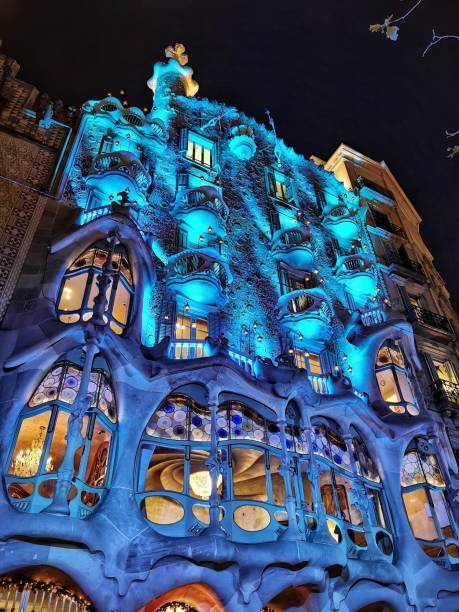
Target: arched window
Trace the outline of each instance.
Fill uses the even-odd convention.
[[[23,512],[40,512],[50,504],[54,496],[57,473],[65,454],[68,419],[81,382],[82,367],[69,361],[63,361],[56,364],[45,376],[21,413],[18,426],[10,452],[6,481],[10,502]],[[113,444],[112,440],[117,419],[115,400],[104,361],[97,357],[90,378],[89,391],[92,398],[91,406],[83,418],[83,433],[84,443],[77,453],[75,463],[75,479],[69,496],[71,515],[83,518],[96,508],[106,491],[109,479],[109,468]]]
[[[384,554],[392,554],[391,540],[388,534],[388,519],[381,482],[377,469],[360,437],[354,431],[351,443],[352,457],[345,442],[337,430],[330,425],[320,421],[312,425],[312,450],[319,464],[320,478],[319,482],[321,498],[327,517],[327,523],[331,534],[338,543],[345,537],[349,547],[367,548],[367,540],[372,534],[365,533],[364,522],[358,503],[359,496],[366,496],[369,503],[370,520],[376,542]]]
[[[98,294],[97,280],[102,272],[102,268],[107,259],[109,246],[103,241],[93,245],[76,258],[65,274],[62,284],[58,302],[58,308],[59,320],[65,323],[74,323],[80,320],[87,321],[92,317],[95,298]],[[128,322],[130,307],[134,292],[133,279],[128,257],[125,248],[120,244],[115,247],[112,264],[114,273],[106,294],[107,302],[106,311],[104,316],[113,331],[119,335],[123,332]]]
[[[419,412],[409,380],[404,356],[397,342],[393,341],[386,341],[379,350],[377,356],[375,369],[377,382],[383,399],[388,405],[390,410],[398,414],[403,414],[407,412],[409,415],[416,416]]]
[[[139,456],[138,500],[146,517],[160,533],[177,536],[200,532],[209,522],[209,502],[211,483],[207,462],[209,456],[211,437],[211,416],[208,409],[185,395],[176,394],[171,396],[156,410],[146,428]],[[220,405],[217,416],[217,436],[222,473],[219,485],[222,525],[235,541],[277,539],[277,529],[286,525],[285,492],[284,478],[281,473],[282,453],[282,438],[279,425],[273,420],[269,420],[240,402],[228,401]],[[285,445],[288,452],[302,458],[308,451],[308,442],[302,429],[292,422],[285,426]],[[307,495],[312,498],[309,488]]]
[[[413,534],[426,554],[445,565],[459,564],[459,544],[457,530],[445,493],[445,482],[439,462],[428,441],[419,437],[408,448],[404,456],[401,471],[401,483],[403,500]]]

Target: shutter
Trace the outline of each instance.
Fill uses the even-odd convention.
[[[398,285],[397,285],[400,296],[404,307],[406,311],[408,311],[412,310],[412,306],[411,304],[409,295],[404,286]]]
[[[277,262],[277,267],[278,275],[280,290],[281,295],[285,294],[288,290],[287,289],[286,277],[286,273],[283,267],[278,263]]]
[[[208,335],[214,339],[217,339],[220,334],[220,314],[217,312],[210,312],[207,317],[208,327]]]
[[[183,229],[179,229],[178,232],[178,240],[177,247],[178,245],[178,250],[184,250],[187,248],[188,242],[187,232]]]
[[[188,188],[189,184],[189,174],[186,172],[179,172],[177,175],[177,191],[181,189],[185,189]]]
[[[324,208],[326,205],[326,200],[324,192],[317,186],[315,187],[316,201],[316,207],[319,212],[322,212]]]
[[[289,178],[287,182],[287,199],[291,202],[297,202],[297,194],[295,182],[294,183],[293,179]]]
[[[276,231],[280,230],[280,226],[279,215],[276,210],[269,209],[269,214],[271,230],[272,236]]]
[[[188,134],[189,130],[186,128],[182,128],[180,132],[179,148],[179,152],[180,154],[185,155],[187,150],[188,140]]]
[[[266,178],[267,188],[268,194],[275,198],[276,195],[276,188],[275,183],[274,172],[271,168],[267,168],[266,171]]]
[[[324,374],[330,373],[334,373],[334,366],[337,362],[336,356],[333,352],[328,350],[324,350],[319,354],[322,370]]]
[[[217,166],[220,167],[221,165],[221,147],[219,142],[217,140],[214,145],[212,152],[213,159],[212,161],[212,165],[213,167]]]
[[[439,379],[438,374],[432,359],[430,355],[427,353],[423,353],[423,355],[427,368],[427,370],[429,374],[432,381],[435,381]]]

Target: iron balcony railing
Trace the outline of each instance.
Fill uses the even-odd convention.
[[[436,329],[443,332],[450,334],[454,334],[453,329],[448,319],[444,316],[430,311],[416,305],[411,305],[416,315],[417,321],[422,324]]]
[[[440,402],[448,402],[459,406],[459,384],[444,380],[440,379],[433,382],[432,387],[433,394],[435,401]]]
[[[394,264],[421,275],[424,275],[422,266],[419,262],[412,260],[408,258],[403,258],[395,256],[384,256],[384,264],[389,265]]]

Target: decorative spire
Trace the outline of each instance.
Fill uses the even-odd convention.
[[[152,90],[155,95],[155,105],[160,106],[162,101],[169,97],[170,93],[192,97],[197,93],[199,86],[197,82],[192,79],[193,72],[192,68],[187,66],[188,60],[188,56],[185,52],[186,48],[182,43],[176,43],[165,48],[166,63],[162,62],[157,62],[154,66],[153,75],[147,82],[148,87]]]
[[[165,50],[165,58],[175,59],[182,67],[188,63],[188,56],[185,52],[186,48],[182,43],[175,43],[174,46],[168,46]]]

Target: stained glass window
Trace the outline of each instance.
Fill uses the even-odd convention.
[[[312,451],[316,454],[328,459],[331,459],[331,454],[329,444],[327,437],[327,431],[325,426],[321,424],[316,424],[312,426],[311,437]]]
[[[53,366],[39,384],[21,415],[20,422],[11,452],[9,470],[6,476],[10,499],[27,498],[27,512],[41,512],[54,494],[57,473],[62,463],[66,449],[69,417],[80,388],[83,367],[65,360]],[[88,389],[91,401],[87,411],[83,417],[81,433],[83,442],[74,457],[75,481],[69,510],[72,516],[87,516],[88,509],[97,506],[103,495],[100,489],[106,486],[107,482],[113,432],[112,422],[116,422],[116,406],[108,375],[100,369],[95,369],[89,374]],[[21,486],[9,479],[18,476],[23,479]],[[99,488],[97,493],[87,487]],[[42,478],[39,482],[35,482],[36,477]]]
[[[352,446],[357,472],[359,475],[369,480],[376,482],[380,482],[378,471],[374,462],[362,440],[354,437],[352,441]]]
[[[64,362],[52,368],[46,375],[39,385],[29,401],[28,405],[32,408],[42,404],[58,400],[67,404],[73,404],[77,396],[81,381],[82,371],[82,367],[68,362]],[[100,409],[112,422],[116,422],[116,406],[113,391],[108,376],[101,370],[93,370],[90,375],[90,380],[88,386],[88,392],[92,399],[91,403],[91,407]]]
[[[233,401],[230,406],[230,425],[231,439],[250,439],[265,443],[265,434],[264,419],[243,405]]]

